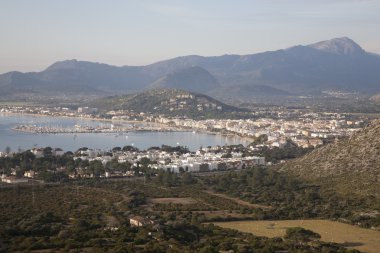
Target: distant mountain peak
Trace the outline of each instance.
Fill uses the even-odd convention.
[[[68,60],[58,61],[54,63],[45,70],[63,69],[67,69],[76,68],[78,65],[79,61],[75,59],[70,59],[72,60]]]
[[[206,92],[220,87],[218,80],[207,71],[203,68],[198,66],[191,66],[191,67],[180,69],[172,73],[170,73],[160,78],[151,84],[149,88],[176,88],[184,90],[188,90],[194,92],[206,93]]]
[[[30,90],[35,91],[36,96],[55,94],[75,94],[88,96],[90,90],[93,95],[131,93],[146,90],[152,88],[177,88],[205,94],[213,94],[221,98],[229,97],[239,99],[243,97],[248,100],[255,96],[282,95],[317,95],[324,90],[337,90],[375,94],[380,92],[380,56],[366,52],[351,39],[345,37],[320,42],[307,46],[296,46],[288,49],[265,52],[247,55],[199,56],[194,55],[179,57],[143,66],[130,66],[120,67],[101,63],[78,60],[70,60],[58,61],[43,71],[28,73],[7,73],[0,75],[0,98],[16,97],[19,95],[27,97]]]
[[[356,55],[361,54],[365,52],[358,44],[351,39],[347,37],[343,37],[339,38],[336,38],[329,40],[318,42],[307,46],[321,51],[341,55]]]

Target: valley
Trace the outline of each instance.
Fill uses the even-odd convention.
[[[349,37],[339,37],[328,40],[253,54],[210,56],[187,55],[138,66],[116,66],[92,61],[70,60],[58,61],[39,72],[10,71],[0,76],[0,252],[199,252],[203,253],[240,252],[273,252],[294,253],[303,252],[376,253],[380,245],[380,147],[380,105],[380,56],[364,49]]]

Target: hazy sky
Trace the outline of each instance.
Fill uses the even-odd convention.
[[[11,70],[28,71],[40,71],[57,60],[75,59],[100,62],[115,65],[143,65],[177,56],[196,54],[201,55],[246,54],[278,49],[300,44],[307,44],[336,37],[348,36],[357,42],[367,51],[380,53],[380,0],[218,0],[0,0],[0,74]]]

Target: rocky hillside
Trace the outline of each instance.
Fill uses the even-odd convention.
[[[378,202],[380,197],[380,120],[376,120],[362,130],[350,137],[320,148],[299,159],[288,162],[279,168],[280,170],[285,171],[304,179],[316,180],[323,186],[329,186],[343,194],[352,194],[364,196],[373,196]]]

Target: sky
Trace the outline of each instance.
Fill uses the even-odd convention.
[[[105,63],[118,66],[127,65],[144,65],[174,57],[194,54],[206,56],[229,54],[249,54],[286,48],[296,45],[304,45],[333,38],[346,36],[354,40],[367,51],[380,54],[380,0],[374,0],[63,0],[0,0],[0,73],[16,70],[22,72],[43,70],[54,62],[69,59],[74,59]]]

